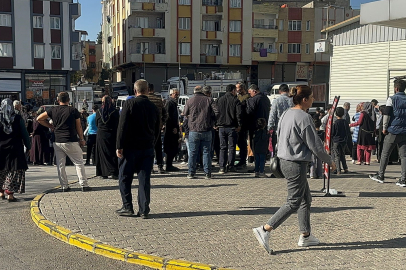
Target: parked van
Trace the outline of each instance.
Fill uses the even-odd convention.
[[[187,101],[189,100],[189,96],[183,95],[181,95],[178,100],[178,108],[180,112],[183,112],[185,106]]]
[[[271,86],[270,92],[268,92],[268,98],[269,98],[272,105],[273,100],[274,100],[280,96],[279,91],[279,87],[283,84],[289,85],[288,86],[289,89],[298,85],[308,85],[308,82],[302,81],[298,81],[294,82],[286,82],[276,83]]]

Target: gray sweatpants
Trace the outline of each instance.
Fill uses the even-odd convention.
[[[60,182],[62,188],[66,188],[69,186],[65,168],[66,158],[68,156],[76,167],[77,175],[79,179],[79,183],[81,187],[87,187],[88,183],[86,174],[85,169],[83,157],[83,152],[78,142],[58,143],[54,141],[53,145],[56,157],[57,165],[57,169]]]
[[[274,230],[285,221],[289,216],[297,211],[298,214],[299,226],[301,233],[311,233],[310,216],[310,208],[312,199],[309,186],[307,180],[307,172],[308,162],[296,162],[280,159],[281,169],[287,181],[287,186],[288,194],[287,201],[267,222]]]

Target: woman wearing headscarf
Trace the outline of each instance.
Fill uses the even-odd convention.
[[[36,118],[34,118],[33,121],[32,143],[32,147],[30,151],[30,161],[35,165],[47,165],[53,161],[49,161],[50,154],[48,134],[49,134],[49,129],[38,122]],[[37,115],[41,114],[45,111],[42,107],[37,111]]]
[[[118,179],[118,160],[116,154],[116,135],[118,127],[119,119],[119,111],[115,107],[112,102],[112,98],[106,95],[102,99],[102,106],[96,113],[97,136],[96,139],[96,176],[100,176],[106,179],[109,175],[114,179]]]
[[[375,139],[376,121],[376,116],[373,104],[370,102],[364,102],[362,106],[362,110],[359,118],[357,122],[350,124],[350,127],[354,127],[359,126],[358,142],[357,149],[357,153],[358,161],[355,165],[360,165],[364,162],[365,165],[370,165],[371,155],[372,150],[376,149]]]
[[[24,152],[24,145],[27,149],[27,152],[31,147],[29,136],[24,121],[21,116],[16,114],[11,100],[8,98],[2,100],[0,108],[0,187],[0,197],[2,200],[6,199],[6,195],[8,195],[8,202],[14,202],[18,200],[13,196],[15,192],[24,193],[25,191],[25,172],[28,168]]]

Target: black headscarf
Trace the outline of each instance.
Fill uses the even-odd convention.
[[[110,96],[105,96],[102,105],[101,109],[99,111],[100,114],[102,119],[102,122],[105,123],[109,120],[111,115],[115,110],[116,109],[113,104]]]

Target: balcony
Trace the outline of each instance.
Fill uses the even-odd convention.
[[[201,54],[200,57],[200,63],[203,64],[222,64],[222,56],[219,55],[215,56],[210,56],[203,54]]]
[[[202,0],[202,5],[205,6],[222,6],[223,4],[223,0]]]
[[[130,28],[129,31],[129,40],[131,40],[135,38],[146,37],[156,37],[165,38],[167,33],[166,34],[166,30],[163,28]]]
[[[140,63],[144,63],[142,62],[149,63],[167,63],[167,55],[164,53],[150,53],[146,54],[136,53],[132,53],[130,54],[131,62]]]
[[[278,29],[276,25],[266,25],[254,24],[253,29],[253,37],[268,37],[277,38],[278,36]]]
[[[132,0],[130,2],[130,7],[132,12],[137,11],[159,12],[166,12],[168,9],[168,3],[164,0],[145,0],[144,2],[140,2]]]
[[[201,39],[206,40],[218,40],[222,41],[223,39],[223,32],[221,31],[203,31],[202,29],[201,34]]]
[[[74,31],[72,32],[71,33],[71,43],[79,43],[81,40],[81,33],[78,31]]]
[[[253,13],[272,14],[279,14],[279,5],[274,5],[271,3],[265,3],[261,1],[254,1],[253,4]]]
[[[70,3],[69,6],[70,15],[71,15],[74,20],[75,18],[75,20],[81,16],[81,4],[77,3]]]
[[[267,56],[261,56],[261,53],[259,49],[254,48],[252,54],[252,61],[257,61],[261,62],[264,61],[276,61],[278,55],[276,50],[272,50],[268,49],[266,55]]]

